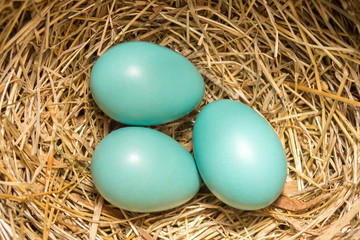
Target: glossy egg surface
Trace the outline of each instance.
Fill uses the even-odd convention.
[[[219,100],[211,103],[204,107],[196,119],[193,134],[194,153],[197,166],[201,176],[211,192],[221,200],[227,204],[238,209],[249,210],[261,209],[269,205],[278,197],[281,192],[286,179],[287,167],[286,157],[280,140],[270,124],[260,115],[256,111],[244,104],[230,100]]]
[[[116,45],[107,50],[95,63],[91,71],[90,82],[91,91],[96,103],[109,117],[123,123],[131,125],[152,125],[161,124],[173,121],[185,115],[195,108],[202,98],[205,90],[204,82],[201,75],[193,64],[183,56],[170,49],[148,42],[135,41],[133,42],[127,42]]]
[[[131,211],[140,212],[153,212],[165,210],[178,206],[188,201],[198,192],[200,185],[200,178],[192,155],[188,152],[176,141],[170,137],[153,129],[141,127],[125,127],[114,131],[109,134],[100,142],[93,155],[91,166],[91,171],[94,183],[99,192],[107,201],[120,208]]]

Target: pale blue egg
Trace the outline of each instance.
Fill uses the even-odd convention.
[[[174,51],[156,44],[145,42],[139,42],[135,41],[118,44],[112,47],[108,50],[97,60],[92,69],[90,79],[90,85],[92,94],[98,106],[110,117],[120,122],[131,125],[153,125],[165,123],[173,121],[185,115],[195,108],[202,98],[204,94],[205,88],[204,82],[201,75],[193,64],[184,57]]]
[[[98,191],[107,201],[120,208],[131,211],[140,212],[152,212],[165,210],[176,207],[190,200],[198,192],[200,185],[200,178],[192,155],[188,152],[176,141],[170,137],[158,131],[149,128],[139,127],[126,127],[113,131],[100,142],[95,151],[92,158],[91,171],[94,183]]]
[[[238,209],[249,210],[261,209],[269,205],[278,197],[281,192],[285,182],[287,171],[287,162],[283,147],[277,135],[273,129],[264,118],[255,111],[244,104],[230,100],[219,100],[206,105],[199,114],[196,120],[193,133],[193,139],[195,159],[201,176],[211,192],[221,200],[227,204]]]

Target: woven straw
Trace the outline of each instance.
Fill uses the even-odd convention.
[[[360,153],[360,79],[360,4],[358,0],[318,0],[290,1],[280,0],[178,1],[91,1],[79,0],[49,1],[36,0],[10,1],[0,0],[0,151],[0,239],[203,239],[360,239]],[[153,127],[174,138],[192,153],[192,128],[198,112],[208,103],[218,99],[229,98],[245,103],[257,110],[270,122],[279,136],[286,152],[288,164],[288,177],[282,196],[269,207],[255,211],[243,211],[232,208],[219,201],[203,184],[200,191],[192,200],[181,206],[164,212],[140,214],[119,209],[104,200],[94,187],[89,169],[94,149],[107,134],[123,125],[110,119],[96,105],[89,90],[89,77],[91,68],[98,57],[115,44],[132,40],[139,40],[153,42],[177,51],[191,61],[203,75],[206,85],[206,93],[200,104],[189,114],[177,121]]]

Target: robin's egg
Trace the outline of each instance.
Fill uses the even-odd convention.
[[[264,208],[273,202],[280,194],[284,185],[287,172],[287,163],[285,154],[279,138],[273,129],[264,118],[251,108],[239,102],[228,100],[219,100],[209,104],[203,108],[196,119],[193,134],[194,153],[197,166],[201,176],[212,193],[225,203],[236,208],[246,210],[252,210]]]
[[[205,88],[204,82],[201,75],[193,64],[184,57],[174,51],[156,44],[138,41],[118,44],[112,47],[105,52],[95,63],[92,69],[90,79],[90,85],[93,97],[100,109],[113,119],[126,124],[133,125],[152,125],[161,124],[173,121],[185,115],[195,108],[202,98],[204,94]]]
[[[120,208],[131,211],[140,212],[152,212],[165,210],[173,208],[182,204],[193,198],[198,191],[200,186],[200,178],[192,155],[188,152],[176,141],[170,137],[153,129],[141,127],[126,127],[113,131],[102,140],[97,147],[92,157],[91,170],[94,183],[98,191],[107,201]]]

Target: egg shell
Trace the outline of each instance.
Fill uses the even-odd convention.
[[[219,100],[206,105],[199,114],[196,120],[193,132],[193,139],[195,160],[201,176],[207,186],[213,194],[225,203],[235,208],[246,210],[252,210],[264,208],[273,202],[280,194],[284,185],[287,173],[287,164],[286,157],[281,143],[277,135],[271,126],[265,119],[254,110],[244,104],[230,100]]]
[[[183,56],[170,49],[148,42],[135,41],[118,44],[112,47],[105,52],[95,63],[91,71],[90,82],[91,91],[95,101],[100,108],[110,117],[120,122],[131,125],[153,125],[165,123],[173,121],[185,115],[195,108],[202,98],[204,94],[205,88],[204,82],[201,75],[193,64]]]
[[[198,192],[200,185],[200,178],[192,155],[188,152],[176,141],[170,137],[158,131],[149,128],[139,127],[125,127],[114,131],[107,135],[98,145],[93,155],[91,165],[91,172],[95,186],[99,192],[107,201],[120,208],[131,211],[138,212],[155,212],[170,209],[180,205],[188,201]]]

